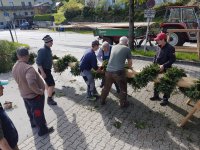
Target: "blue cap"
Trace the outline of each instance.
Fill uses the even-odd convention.
[[[7,80],[0,80],[0,86],[7,85],[9,81]]]

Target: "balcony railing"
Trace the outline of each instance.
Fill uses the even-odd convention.
[[[0,6],[0,10],[3,11],[4,10],[8,11],[9,10],[29,10],[35,8],[32,6],[2,6],[4,7]]]

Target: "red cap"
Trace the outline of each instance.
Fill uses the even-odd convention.
[[[154,41],[160,40],[167,39],[167,35],[165,33],[161,32],[162,33],[157,34],[156,38],[154,38]]]

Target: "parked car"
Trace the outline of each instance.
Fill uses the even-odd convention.
[[[20,30],[24,30],[33,29],[39,29],[39,26],[33,23],[31,25],[29,22],[25,22],[20,25]]]

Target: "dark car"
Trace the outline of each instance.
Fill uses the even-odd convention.
[[[25,22],[20,25],[20,30],[24,30],[23,29],[25,30],[32,29],[39,29],[39,26],[33,23],[31,25],[29,22]]]

